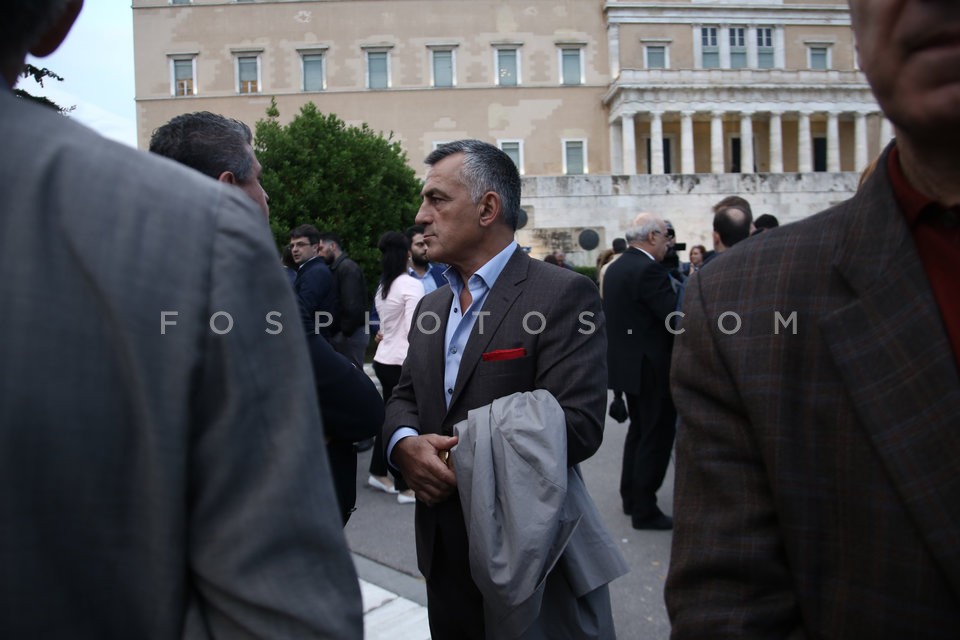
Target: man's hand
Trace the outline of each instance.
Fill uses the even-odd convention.
[[[415,493],[417,499],[429,505],[433,505],[448,499],[456,490],[456,477],[454,471],[441,459],[440,454],[450,449],[458,443],[458,437],[448,437],[436,434],[427,434],[418,436],[405,437],[396,444],[392,453],[392,461],[401,471],[406,482]]]

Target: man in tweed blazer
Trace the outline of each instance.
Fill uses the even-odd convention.
[[[515,392],[546,389],[557,399],[566,418],[569,467],[590,457],[601,444],[606,398],[605,327],[597,288],[586,277],[529,258],[513,241],[520,201],[520,177],[511,159],[494,146],[470,139],[442,145],[427,158],[428,170],[417,223],[424,225],[429,259],[452,265],[446,276],[451,283],[422,298],[410,336],[410,349],[388,407],[383,436],[391,462],[399,467],[416,496],[416,535],[419,567],[426,579],[431,630],[435,639],[484,638],[482,598],[470,575],[467,538],[454,470],[444,463],[445,456],[458,440],[452,436],[453,425],[467,417],[468,411]]]
[[[739,245],[700,272],[686,290],[684,329],[675,346],[673,392],[682,420],[678,434],[674,540],[666,596],[675,638],[959,638],[960,630],[960,306],[955,276],[960,244],[957,210],[960,192],[960,3],[944,1],[898,0],[854,0],[849,3],[862,66],[886,115],[896,126],[898,139],[885,150],[874,172],[853,199],[799,223],[768,231]]]
[[[14,0],[6,4],[0,28],[0,56],[5,84],[0,91],[0,166],[4,179],[0,187],[0,406],[0,638],[292,638],[361,638],[362,610],[358,582],[341,529],[324,449],[324,438],[304,336],[291,291],[277,267],[276,251],[262,212],[245,194],[168,160],[111,142],[53,111],[10,94],[27,50],[43,55],[60,43],[82,3],[77,0]]]

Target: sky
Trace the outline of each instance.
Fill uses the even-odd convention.
[[[42,88],[30,78],[21,80],[18,86],[33,94],[46,96],[62,106],[77,106],[68,116],[108,137],[136,147],[136,122],[131,0],[86,0],[80,15],[60,48],[51,55],[41,59],[28,57],[28,62],[40,68],[46,67],[63,78],[63,82],[45,78]]]

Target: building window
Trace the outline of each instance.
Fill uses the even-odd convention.
[[[564,47],[560,49],[560,56],[561,76],[560,81],[562,85],[579,85],[583,84],[582,51],[580,47]]]
[[[170,0],[170,4],[175,5],[186,5],[191,3],[191,0]]]
[[[432,52],[432,67],[433,79],[432,86],[437,87],[451,87],[455,86],[455,53],[453,49],[434,49]]]
[[[255,94],[260,92],[260,81],[259,56],[237,56],[237,63],[238,94]]]
[[[366,51],[367,65],[367,88],[372,89],[384,89],[389,88],[389,51]]]
[[[496,60],[497,72],[496,83],[500,86],[517,86],[520,82],[519,52],[518,48],[496,48]]]
[[[522,140],[498,140],[498,147],[508,155],[517,167],[521,175],[524,173],[523,166],[523,149]]]
[[[728,33],[730,48],[730,68],[735,69],[747,68],[746,28],[740,27],[729,28]]]
[[[563,140],[563,171],[565,175],[578,175],[587,173],[586,152],[586,140],[581,139]]]
[[[718,42],[718,27],[701,27],[701,68],[720,68],[720,54]]]
[[[830,69],[830,60],[829,56],[830,50],[828,46],[810,46],[808,50],[809,54],[809,68],[815,70],[826,70]]]
[[[324,61],[324,55],[321,53],[303,53],[301,56],[302,65],[303,91],[313,92],[314,91],[321,91],[325,89]]]
[[[174,96],[185,96],[196,95],[196,56],[188,58],[181,58],[171,59],[171,94]]]
[[[669,65],[668,61],[667,48],[665,45],[648,45],[644,47],[644,66],[648,69],[667,69]]]
[[[758,58],[757,63],[758,68],[767,69],[775,67],[775,57],[773,39],[773,28],[757,28],[757,54]]]

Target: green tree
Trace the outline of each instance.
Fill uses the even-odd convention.
[[[36,96],[21,88],[14,88],[14,94],[19,97],[30,100],[51,108],[63,115],[65,115],[75,109],[75,105],[70,107],[63,107],[48,98],[44,96]],[[41,69],[27,62],[20,74],[23,78],[28,78],[32,77],[36,83],[42,87],[44,78],[54,79],[62,82],[63,78],[45,67]]]
[[[342,238],[345,250],[362,267],[371,296],[380,276],[380,254],[376,246],[380,235],[387,230],[402,231],[413,223],[419,205],[421,184],[407,163],[406,155],[399,143],[372,130],[365,123],[362,127],[348,126],[334,114],[322,114],[312,102],[305,105],[288,125],[279,124],[279,112],[274,101],[267,111],[267,118],[257,122],[255,145],[257,154],[263,168],[262,183],[270,197],[271,229],[279,246],[288,243],[290,229],[300,224],[311,223],[321,231],[334,231]]]

